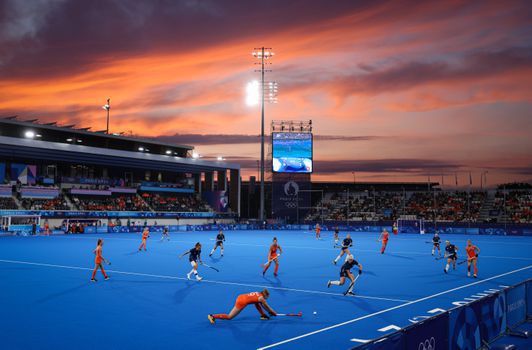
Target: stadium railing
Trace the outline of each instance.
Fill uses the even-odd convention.
[[[517,339],[512,337],[527,337],[527,333],[523,331],[519,332],[519,326],[532,319],[532,279],[528,279],[513,286],[496,291],[476,300],[438,314],[366,343],[350,348],[350,350],[365,350],[392,349],[396,350],[419,349],[490,349],[489,344],[496,341],[500,345],[504,344],[509,348]]]

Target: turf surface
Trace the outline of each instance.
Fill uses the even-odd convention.
[[[376,234],[358,233],[353,235],[354,245],[352,251],[365,270],[355,286],[356,297],[346,297],[342,295],[347,286],[327,288],[327,280],[338,278],[340,267],[331,263],[340,250],[333,248],[332,233],[322,232],[322,240],[316,240],[311,232],[279,231],[226,231],[225,257],[217,251],[211,259],[208,255],[214,243],[215,232],[189,232],[171,233],[171,241],[159,242],[160,234],[151,234],[147,252],[138,252],[140,234],[117,234],[35,237],[0,237],[0,294],[2,349],[170,349],[185,348],[208,349],[253,349],[262,348],[285,349],[347,349],[365,340],[375,338],[423,318],[454,307],[461,302],[478,298],[482,292],[501,288],[532,277],[532,237],[515,237],[447,235],[442,240],[449,239],[460,248],[459,257],[465,257],[465,243],[468,237],[481,249],[478,279],[467,278],[465,263],[445,276],[443,269],[445,262],[431,257],[430,235],[391,235],[386,253],[381,256]],[[248,307],[233,321],[220,320],[213,326],[207,320],[208,313],[229,313],[238,294],[259,290],[264,287],[270,288],[270,304],[280,313],[303,312],[303,317],[280,317],[262,322],[254,307]],[[200,267],[199,272],[205,279],[200,282],[185,280],[190,267],[187,256],[178,260],[178,255],[190,249],[198,241],[203,243],[203,262],[219,268],[220,272]],[[106,282],[98,271],[98,283],[89,282],[94,260],[92,252],[99,236],[105,239],[103,254],[113,265],[105,267],[112,278]],[[273,276],[273,265],[263,278],[261,264],[267,260],[267,251],[273,236],[277,236],[283,250],[278,278]]]

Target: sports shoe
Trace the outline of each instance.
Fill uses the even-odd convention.
[[[209,254],[209,257],[213,256],[212,255],[212,254],[213,253]]]
[[[347,294],[354,296],[355,294],[355,293],[351,291]]]
[[[447,270],[445,269],[444,268],[444,273],[446,273],[447,275]]]
[[[330,279],[327,284],[327,288],[330,288],[331,284],[331,283]]]
[[[215,320],[213,316],[210,314],[208,316],[208,320],[209,320],[211,324],[215,324]]]
[[[94,277],[93,279],[92,277],[91,282],[97,282],[97,281]]]
[[[337,265],[337,261],[335,260],[333,260],[333,264],[336,265]]]
[[[269,317],[266,315],[261,315],[260,318],[262,320],[269,320]]]
[[[277,277],[279,275],[276,273],[274,273],[274,277]]]
[[[196,279],[197,281],[201,281],[203,278],[198,275],[197,274]]]
[[[472,277],[477,278],[477,275],[476,274]]]
[[[109,280],[109,276],[107,276],[106,275],[105,280]]]

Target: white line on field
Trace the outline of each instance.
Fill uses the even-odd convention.
[[[399,305],[370,314],[324,328],[311,332],[307,333],[259,348],[256,350],[263,350],[271,348],[287,343],[336,328],[359,321],[365,319],[369,318],[398,309],[414,304],[430,299],[459,290],[465,288],[482,283],[505,276],[511,274],[532,268],[532,264],[528,266],[505,273],[482,280],[448,290]]]
[[[254,284],[231,282],[202,279],[201,283],[209,283],[225,285],[229,285],[250,287],[262,289],[266,288],[274,290],[314,294],[338,296],[345,296],[341,293],[333,293],[320,291],[299,289]],[[38,266],[79,270],[92,271],[92,268],[73,266],[51,264],[34,262],[0,259],[0,262],[6,263],[19,264]],[[112,270],[108,269],[106,271],[111,273],[146,277],[187,281],[187,278],[173,276],[133,272]],[[408,300],[391,298],[357,295],[353,296],[357,298],[386,301],[399,302],[408,302]]]

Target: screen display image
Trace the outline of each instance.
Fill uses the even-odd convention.
[[[273,154],[272,167],[274,172],[287,173],[312,173],[313,169],[312,152],[312,134],[308,133],[272,133],[272,148]]]

